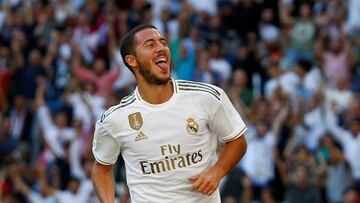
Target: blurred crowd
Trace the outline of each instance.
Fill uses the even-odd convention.
[[[135,79],[123,63],[119,51],[120,38],[130,29],[139,24],[145,23],[154,24],[167,39],[172,53],[172,74],[174,78],[211,83],[224,89],[249,127],[245,134],[248,144],[247,153],[240,163],[222,182],[220,187],[223,203],[254,202],[323,203],[360,203],[360,0],[86,0],[0,0],[0,203],[98,203],[90,178],[93,158],[91,151],[92,137],[95,123],[106,109],[116,104],[135,88]],[[129,202],[123,160],[119,158],[115,172],[117,202]]]

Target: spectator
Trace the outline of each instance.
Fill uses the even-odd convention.
[[[247,153],[246,154],[241,162],[242,169],[243,169],[246,175],[243,180],[244,184],[244,202],[250,202],[253,200],[258,200],[263,199],[269,196],[269,190],[270,182],[274,179],[275,160],[272,152],[276,144],[276,138],[273,133],[269,129],[269,125],[266,121],[260,120],[255,124],[255,127],[253,137],[248,137],[247,141],[248,145]],[[262,158],[254,158],[258,156]]]
[[[316,29],[315,24],[311,16],[311,6],[306,3],[302,4],[299,8],[299,19],[294,19],[291,17],[287,7],[281,2],[281,15],[282,23],[286,26],[291,26],[290,35],[290,44],[289,48],[285,57],[286,63],[286,69],[292,68],[295,63],[299,60],[313,60],[313,45],[315,38]]]
[[[231,66],[229,62],[222,56],[221,50],[222,46],[220,41],[214,41],[210,43],[209,47],[210,53],[209,66],[212,71],[217,72],[220,74],[220,86],[224,87],[225,88],[227,87],[230,80],[231,74]]]
[[[359,137],[360,129],[360,120],[358,117],[351,120],[346,124],[349,129],[345,129],[337,125],[336,116],[333,111],[329,109],[326,114],[326,123],[330,131],[334,137],[341,145],[344,150],[344,155],[350,166],[353,178],[354,178],[357,189],[360,190],[360,161],[358,156],[354,156],[354,154],[358,154],[360,149],[360,135]]]
[[[327,170],[327,184],[326,188],[327,188],[326,194],[328,201],[336,203],[338,202],[342,202],[342,198],[345,193],[346,188],[350,187],[352,182],[351,172],[346,160],[340,149],[334,145],[330,150],[330,160],[329,167]]]
[[[80,65],[78,56],[77,55],[74,62],[72,65],[72,69],[75,76],[84,81],[89,81],[93,82],[96,86],[97,91],[97,95],[101,96],[105,96],[112,93],[111,91],[113,86],[113,84],[118,77],[120,73],[120,69],[118,66],[109,71],[106,70],[106,64],[104,60],[100,58],[95,59],[95,60],[91,69],[91,70],[85,68]]]
[[[179,54],[178,58],[174,58],[174,62],[176,65],[175,69],[176,77],[179,79],[187,80],[191,80],[194,78],[195,68],[196,70],[195,63],[195,52],[191,53],[188,50],[184,45],[180,45],[179,50]]]
[[[325,43],[325,39],[326,35],[324,30],[320,30],[319,37],[315,46],[315,53],[317,57],[320,61],[320,65],[324,73],[325,78],[327,86],[334,88],[338,83],[342,79],[349,80],[350,78],[351,69],[354,64],[354,58],[351,50],[351,46],[346,34],[342,32],[341,36],[337,38],[330,38],[330,49],[325,51],[324,49]]]

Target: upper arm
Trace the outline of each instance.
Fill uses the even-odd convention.
[[[210,130],[218,136],[219,140],[223,142],[227,142],[235,139],[240,137],[246,130],[246,126],[239,114],[234,107],[225,93],[221,90],[220,100],[215,110],[210,117],[210,124],[209,122]]]
[[[95,161],[93,167],[93,172],[96,173],[109,174],[113,173],[112,172],[113,165],[105,165],[101,163],[100,163],[97,161]]]
[[[82,80],[89,80],[93,81],[98,79],[97,78],[93,72],[84,68],[77,64],[73,64],[75,65],[72,65],[72,69],[74,74],[75,74],[75,76]]]
[[[93,149],[92,147],[93,154],[97,162],[102,164],[103,165],[111,165],[115,163],[117,159],[120,152],[120,147],[117,142],[117,141],[104,126],[99,120],[96,124],[93,141]]]

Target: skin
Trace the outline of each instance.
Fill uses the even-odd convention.
[[[140,94],[143,99],[149,103],[154,104],[160,104],[169,100],[173,94],[173,88],[170,79],[170,51],[167,43],[165,39],[156,29],[150,28],[139,31],[135,35],[135,49],[133,55],[128,55],[124,58],[133,71],[137,80],[138,88]],[[246,149],[246,143],[245,139],[242,135],[241,137],[232,141],[226,143],[219,159],[214,166],[207,171],[193,175],[187,179],[192,182],[192,189],[206,195],[211,195],[217,188],[221,179],[234,167],[245,153]],[[93,170],[92,177],[96,191],[101,202],[106,203],[114,202],[114,179],[112,173],[112,165],[105,165],[95,162]],[[154,62],[160,57],[164,57],[167,59],[166,63],[159,66]]]

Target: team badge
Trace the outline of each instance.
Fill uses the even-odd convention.
[[[135,130],[139,130],[142,126],[143,124],[143,120],[141,115],[140,112],[138,112],[128,115],[129,123],[130,127]]]
[[[185,121],[187,122],[186,127],[188,133],[192,135],[194,135],[198,132],[199,126],[198,124],[193,117],[187,117],[189,118]]]

